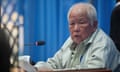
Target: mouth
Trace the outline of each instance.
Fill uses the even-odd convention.
[[[74,37],[76,37],[77,38],[81,36],[79,35],[74,35]]]

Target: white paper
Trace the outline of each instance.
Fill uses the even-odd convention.
[[[33,68],[35,67],[30,64],[30,56],[19,56],[19,67],[28,72],[37,72],[35,68]]]
[[[51,66],[45,62],[41,61],[40,61],[36,63],[37,64],[33,66],[36,67],[38,71],[49,71],[53,70]]]
[[[27,62],[25,61],[19,61],[19,66],[23,69],[28,72],[37,72],[33,66]]]

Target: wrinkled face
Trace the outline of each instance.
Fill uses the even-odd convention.
[[[90,22],[90,20],[87,15],[86,10],[83,9],[73,8],[71,12],[70,11],[69,22],[69,28],[72,40],[76,43],[78,44],[82,42],[81,41],[85,40],[87,38],[94,32],[96,28],[96,24],[91,25]]]

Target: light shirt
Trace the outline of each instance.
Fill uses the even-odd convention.
[[[115,46],[113,42],[102,30],[98,28],[93,34],[81,43],[77,45],[75,45],[70,36],[65,42],[62,47],[54,56],[54,57],[48,59],[46,63],[46,65],[47,65],[53,69],[80,69],[97,68],[107,68],[113,70],[116,68],[119,62],[120,54]],[[41,62],[39,62],[34,66],[37,67],[39,70]]]

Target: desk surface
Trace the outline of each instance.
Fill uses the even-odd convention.
[[[112,71],[108,69],[101,68],[99,69],[86,69],[74,70],[59,70],[57,71],[58,70],[54,71],[41,71],[44,72],[112,72]]]
[[[74,70],[63,70],[61,69],[62,70],[50,71],[39,71],[42,72],[112,72],[112,70],[103,68],[98,68],[100,69],[86,69]],[[22,69],[16,68],[11,68],[10,71],[11,72],[27,72]]]

